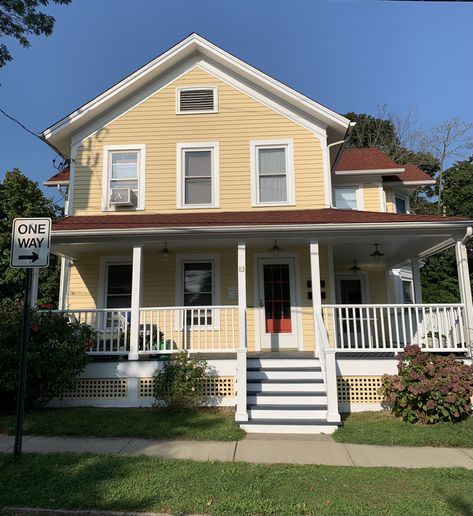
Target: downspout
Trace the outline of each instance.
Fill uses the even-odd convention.
[[[346,132],[343,140],[340,140],[327,145],[327,158],[330,166],[330,148],[338,145],[342,145],[341,146],[334,161],[333,167],[330,168],[330,178],[332,173],[335,168],[340,156],[342,150],[344,145],[350,140],[353,129],[357,122],[350,122]],[[333,197],[332,188],[331,186],[330,207],[333,208]]]
[[[472,226],[468,226],[466,230],[465,234],[461,241],[462,244],[466,244],[473,236],[473,228]]]

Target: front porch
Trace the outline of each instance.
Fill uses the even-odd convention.
[[[216,376],[209,392],[225,392],[219,403],[236,406],[236,417],[243,425],[249,419],[253,426],[249,431],[271,431],[280,417],[307,422],[293,426],[277,423],[284,431],[332,431],[340,420],[340,410],[352,410],[358,401],[348,395],[348,391],[364,390],[371,393],[362,403],[379,405],[376,387],[382,374],[395,372],[395,355],[408,344],[416,344],[427,351],[456,353],[465,358],[470,354],[472,310],[465,245],[461,238],[439,232],[423,234],[416,231],[383,235],[379,234],[351,235],[290,235],[285,232],[272,233],[271,237],[229,239],[206,235],[204,250],[194,236],[161,239],[147,238],[128,247],[120,240],[107,239],[99,241],[56,239],[56,250],[66,262],[60,310],[74,319],[95,327],[98,336],[87,352],[94,360],[81,380],[115,378],[127,379],[126,398],[112,403],[116,406],[142,406],[152,402],[145,394],[154,370],[162,366],[161,356],[183,351],[208,356]],[[461,302],[454,304],[423,304],[419,268],[421,258],[453,244],[456,248]],[[375,259],[371,256],[376,242],[383,255]],[[311,403],[302,410],[295,408],[309,399]],[[79,399],[68,398],[67,404],[80,404]],[[110,406],[103,398],[100,404]]]

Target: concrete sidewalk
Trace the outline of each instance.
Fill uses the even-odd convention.
[[[236,461],[271,464],[276,463],[311,464],[370,467],[431,468],[461,467],[473,470],[473,449],[452,448],[380,446],[336,443],[330,435],[296,435],[250,434],[241,441],[224,442],[210,441],[182,441],[112,438],[53,437],[25,436],[23,442],[23,452],[47,453],[56,452],[114,454],[122,456],[131,456],[144,455],[164,458],[187,459],[201,461]],[[11,453],[15,437],[0,435],[0,452]]]

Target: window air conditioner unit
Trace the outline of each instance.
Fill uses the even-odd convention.
[[[110,197],[110,205],[120,207],[126,207],[133,206],[132,197],[132,190],[129,188],[111,188]]]

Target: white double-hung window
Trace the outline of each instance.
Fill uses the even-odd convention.
[[[195,208],[206,207],[215,208],[219,206],[219,147],[217,142],[211,143],[201,143],[177,144],[177,204],[179,208]]]
[[[252,203],[254,206],[265,205],[276,205],[295,204],[293,141],[288,140],[286,141],[277,141],[265,142],[255,141],[251,142],[252,198]]]
[[[144,209],[144,179],[145,145],[137,145],[131,146],[127,145],[125,146],[104,146],[103,161],[103,195],[102,210],[131,209]]]
[[[354,210],[361,209],[361,192],[358,186],[344,186],[342,187],[334,187],[334,203],[335,207],[341,209]]]

